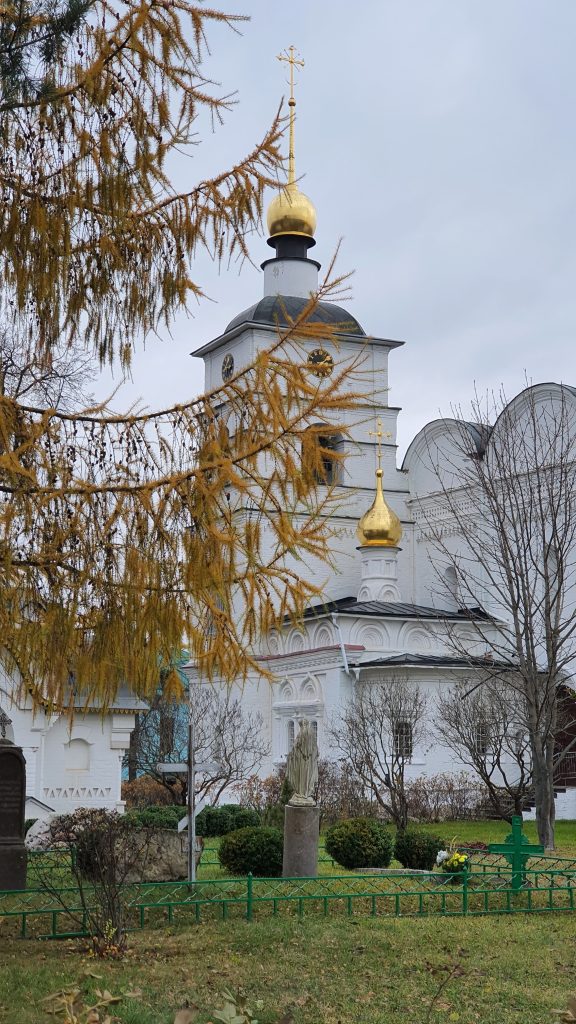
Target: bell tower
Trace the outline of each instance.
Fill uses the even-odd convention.
[[[400,341],[367,335],[360,323],[346,308],[324,299],[317,301],[309,321],[330,325],[332,338],[323,345],[319,339],[304,341],[311,377],[329,377],[340,361],[358,359],[360,368],[351,387],[366,392],[365,406],[360,415],[357,410],[342,413],[342,432],[336,435],[329,431],[321,443],[345,458],[332,460],[336,472],[327,472],[320,486],[335,486],[338,499],[332,518],[334,525],[334,568],[325,584],[328,599],[355,596],[361,586],[372,591],[372,577],[380,589],[383,575],[389,579],[386,595],[393,594],[397,572],[404,573],[402,565],[397,567],[398,546],[360,539],[363,577],[357,552],[356,526],[369,501],[373,499],[372,513],[382,519],[382,501],[389,517],[405,521],[408,492],[404,475],[396,467],[396,422],[399,409],[388,406],[388,354],[404,344]],[[292,46],[277,57],[289,68],[289,142],[287,179],[272,199],[267,210],[268,244],[275,253],[262,263],[264,296],[233,318],[223,333],[191,353],[205,360],[207,391],[215,388],[255,359],[258,352],[277,343],[279,329],[296,320],[317,290],[320,264],[309,256],[316,243],[317,212],[312,200],[298,186],[295,155],[296,127],[295,73],[304,64]],[[377,492],[374,500],[373,471],[376,446],[378,450]],[[411,587],[402,575],[402,591],[410,595]],[[388,504],[383,497],[382,479],[386,479]],[[379,436],[370,429],[379,417]],[[409,548],[412,537],[405,537]]]

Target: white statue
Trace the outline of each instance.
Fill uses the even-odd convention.
[[[294,792],[289,801],[289,805],[313,806],[315,802],[312,795],[317,784],[318,778],[318,750],[316,738],[307,719],[300,719],[299,724],[299,732],[292,749],[287,756],[286,775],[287,779]]]

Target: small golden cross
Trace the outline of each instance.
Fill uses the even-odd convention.
[[[294,46],[290,46],[288,50],[277,56],[278,60],[289,63],[290,69],[290,106],[295,105],[294,94],[294,69],[296,66],[303,67],[306,65],[302,59],[297,59],[295,55],[296,51]]]
[[[378,469],[381,469],[382,449],[382,438],[392,439],[392,432],[382,432],[382,421],[381,417],[378,417],[377,422],[377,431],[369,431],[369,436],[375,436],[378,440],[377,445],[377,451]]]

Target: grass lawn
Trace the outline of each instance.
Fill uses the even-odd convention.
[[[198,1006],[197,1024],[210,1022],[222,989],[244,987],[251,1001],[263,1000],[256,1013],[261,1024],[351,1024],[401,1024],[442,1021],[463,1024],[552,1024],[552,1009],[565,1006],[569,993],[576,991],[576,965],[574,953],[575,920],[572,916],[408,919],[271,919],[249,923],[235,920],[225,925],[210,923],[179,931],[155,930],[131,936],[129,955],[122,962],[102,962],[89,958],[75,942],[5,942],[0,938],[0,1020],[14,1024],[39,1024],[56,1018],[45,1015],[40,1005],[42,998],[61,987],[77,983],[95,1001],[95,988],[108,989],[115,995],[141,990],[141,995],[126,996],[111,1010],[124,1024],[172,1024],[176,1010],[188,1003]],[[454,972],[428,1015],[434,995],[450,970]]]
[[[510,831],[510,827],[507,822],[482,820],[482,821],[459,821],[417,826],[442,838],[448,846],[452,841],[465,847],[467,842],[481,841],[486,843],[501,842]],[[219,839],[205,839],[204,853],[198,873],[198,880],[216,879],[228,877],[229,873],[220,867],[217,861],[217,854]],[[556,852],[559,857],[576,857],[576,822],[572,821],[557,822],[556,831],[557,847]],[[347,870],[332,863],[322,851],[322,859],[319,863],[319,875],[346,874]],[[67,886],[75,884],[73,878],[65,865],[55,865],[53,877],[57,877],[60,885]],[[538,842],[535,822],[524,822],[524,832],[531,843]],[[29,863],[28,880],[28,888],[36,888],[38,875]],[[391,866],[400,867],[397,861],[393,861]],[[322,846],[324,841],[321,836]]]
[[[481,841],[486,843],[495,842],[501,842],[510,833],[510,825],[506,822],[500,821],[484,820],[482,821],[467,821],[447,822],[429,825],[416,826],[440,836],[450,842],[453,838],[459,844],[464,845],[468,842]],[[576,856],[576,821],[558,821],[556,825],[556,852],[559,857],[565,857]],[[535,821],[524,821],[523,830],[530,843],[538,843],[538,838]]]
[[[472,821],[465,820],[415,826],[438,836],[448,845],[453,842],[462,846],[470,842],[502,842],[510,832],[510,826],[507,822],[490,820]],[[560,857],[576,857],[576,821],[561,821],[556,824],[556,854]],[[205,839],[205,850],[198,874],[198,879],[224,878],[229,874],[213,862],[217,860],[218,839]],[[319,862],[319,875],[347,874],[346,869],[333,864],[328,858]],[[523,830],[530,843],[537,843],[538,839],[535,822],[524,822]],[[392,861],[392,867],[400,867],[397,861]],[[325,842],[321,836],[321,845]]]
[[[467,1024],[552,1024],[552,1009],[564,1007],[570,994],[576,991],[576,919],[572,914],[524,915],[477,918],[424,917],[420,918],[305,917],[263,918],[250,923],[234,917],[227,922],[206,921],[197,926],[158,927],[131,934],[128,956],[121,962],[98,961],[89,956],[80,942],[12,940],[0,930],[0,1021],[33,1024],[58,1019],[45,1013],[40,1000],[62,987],[78,985],[86,995],[87,1006],[96,1001],[95,988],[105,989],[123,998],[110,1009],[123,1024],[172,1024],[176,1011],[188,1003],[197,1007],[196,1024],[211,1022],[223,988],[244,989],[261,1024],[433,1024],[438,1021]],[[500,841],[510,829],[506,823],[481,821],[424,826],[449,842]],[[576,822],[561,822],[557,830],[558,856],[576,856]],[[204,867],[200,877],[218,877],[224,873],[216,866]],[[524,828],[530,841],[537,839],[533,822]],[[346,873],[323,863],[323,874]],[[215,851],[218,840],[209,840],[206,846]]]

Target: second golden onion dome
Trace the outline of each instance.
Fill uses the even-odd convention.
[[[386,502],[383,494],[382,481],[383,471],[379,468],[376,472],[377,482],[375,499],[371,507],[362,517],[357,528],[357,535],[361,546],[386,547],[397,547],[402,537],[402,526],[398,517]]]

